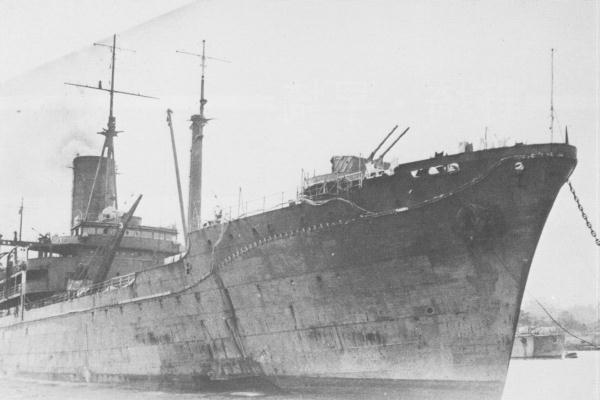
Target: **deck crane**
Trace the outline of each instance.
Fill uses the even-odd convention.
[[[93,283],[98,283],[106,280],[106,277],[115,258],[115,256],[127,229],[135,211],[142,198],[140,194],[129,210],[121,219],[121,225],[114,236],[103,246],[99,248],[89,264],[78,271],[76,280],[80,280],[85,282],[88,278],[88,270],[97,255],[100,259],[94,277]]]

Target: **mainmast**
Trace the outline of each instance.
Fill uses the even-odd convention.
[[[106,89],[102,87],[102,81],[99,81],[97,87],[87,85],[68,83],[64,84],[109,92],[109,112],[107,126],[108,127],[97,133],[105,137],[96,170],[91,190],[89,194],[87,205],[83,218],[84,221],[88,219],[88,215],[97,185],[98,177],[102,169],[104,169],[104,202],[105,206],[113,206],[118,209],[115,163],[114,140],[118,133],[123,131],[116,131],[116,119],[114,115],[114,93],[157,99],[154,97],[140,94],[115,90],[115,76],[116,54],[116,34],[113,35],[112,45],[108,45],[100,43],[94,43],[95,46],[102,46],[110,48],[112,53],[110,89]]]

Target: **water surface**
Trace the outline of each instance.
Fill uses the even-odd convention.
[[[108,385],[16,379],[0,379],[0,400],[61,400],[74,399],[97,400],[235,400],[248,399],[283,400],[335,400],[348,399],[356,400],[366,398],[362,395],[353,395],[347,391],[341,392],[322,391],[298,392],[283,394],[267,394],[258,392],[200,393],[181,393],[132,389]],[[550,359],[532,360],[516,359],[511,362],[502,400],[587,400],[600,399],[600,351],[594,352],[578,352],[578,359]],[[384,398],[446,400],[450,398],[478,398],[477,393],[445,393],[438,390],[425,389],[419,390],[416,389]]]

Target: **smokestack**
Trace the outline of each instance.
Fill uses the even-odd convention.
[[[188,214],[188,226],[190,232],[201,228],[201,198],[202,176],[202,156],[203,126],[207,121],[202,115],[193,115],[191,118],[192,142],[190,154],[190,174],[189,191]]]
[[[93,221],[97,220],[99,214],[107,207],[113,204],[116,196],[114,192],[115,184],[115,169],[114,160],[105,157],[91,156],[79,156],[73,159],[73,180],[72,203],[72,212],[70,226],[72,228],[77,221],[84,219],[89,201],[88,219]],[[89,203],[90,195],[99,161],[102,163],[101,167],[98,172],[98,176],[91,201]],[[109,182],[107,182],[106,171],[106,163],[109,162]]]

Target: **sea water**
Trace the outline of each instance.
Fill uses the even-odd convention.
[[[578,352],[578,359],[515,359],[511,362],[502,400],[591,400],[600,399],[600,352]],[[56,400],[79,399],[94,400],[214,400],[257,399],[280,400],[337,400],[353,398],[362,400],[365,396],[356,397],[347,393],[341,394],[322,392],[278,394],[268,394],[257,392],[233,392],[216,394],[204,393],[179,393],[175,392],[138,390],[109,385],[14,379],[0,379],[0,400],[27,400],[31,399]],[[444,395],[438,392],[431,400],[444,400]],[[409,400],[412,396],[400,394],[394,397]],[[427,396],[418,398],[430,398]]]
[[[600,399],[600,351],[582,351],[577,353],[579,358],[573,359],[515,359],[511,360],[502,400],[557,400],[561,399],[568,400],[595,400]]]

